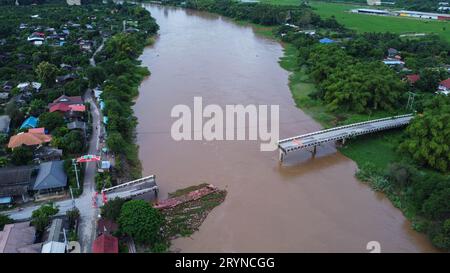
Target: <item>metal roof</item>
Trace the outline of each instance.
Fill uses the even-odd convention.
[[[61,187],[65,187],[67,184],[67,176],[64,170],[64,161],[53,161],[41,163],[40,166],[39,172],[33,187],[33,190],[39,190],[56,188]]]

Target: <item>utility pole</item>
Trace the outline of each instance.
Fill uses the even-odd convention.
[[[406,108],[408,111],[408,109],[413,110],[413,106],[415,97],[417,94],[412,92],[408,92],[408,100]]]
[[[75,200],[73,194],[72,187],[69,186],[71,197],[72,201],[72,205],[74,209],[76,207],[75,204]]]
[[[72,159],[72,163],[74,167],[76,178],[78,190],[80,187],[78,175],[76,163],[75,159]]]

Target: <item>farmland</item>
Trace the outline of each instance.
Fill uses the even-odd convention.
[[[347,4],[333,3],[317,1],[311,1],[310,4],[319,15],[323,17],[330,17],[334,15],[337,21],[345,26],[358,32],[378,32],[407,33],[413,32],[428,33],[434,33],[439,35],[449,41],[450,41],[450,23],[446,22],[408,18],[391,17],[368,15],[350,13],[349,10],[361,7],[368,7],[366,6]],[[286,5],[297,5],[301,2],[297,0],[261,0],[261,2],[268,3]]]

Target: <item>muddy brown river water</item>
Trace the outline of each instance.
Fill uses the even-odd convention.
[[[149,67],[153,75],[143,81],[134,110],[139,122],[137,130],[140,149],[139,153],[145,175],[156,174],[162,198],[177,189],[205,182],[227,189],[228,193],[225,202],[211,212],[198,231],[188,238],[181,238],[173,241],[172,249],[188,252],[368,252],[365,247],[369,241],[379,241],[382,252],[428,252],[435,251],[424,235],[415,232],[400,211],[392,206],[389,200],[355,179],[356,164],[337,152],[331,145],[319,148],[317,157],[311,160],[309,152],[301,152],[289,156],[283,167],[278,164],[278,152],[260,152],[258,141],[174,141],[169,133],[175,119],[170,116],[172,107],[178,104],[193,105],[193,96],[201,96],[204,104],[231,104],[280,105],[280,139],[320,129],[320,125],[295,106],[288,85],[288,72],[279,67],[278,60],[283,54],[283,47],[275,41],[256,35],[251,27],[238,25],[228,19],[212,14],[154,5],[145,5],[160,26],[159,35],[154,45],[145,49],[141,57],[142,64]]]

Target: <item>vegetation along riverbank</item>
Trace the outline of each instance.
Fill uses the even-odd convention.
[[[450,169],[450,146],[448,142],[450,135],[450,98],[436,93],[440,82],[448,78],[449,43],[440,36],[432,34],[420,37],[409,37],[387,32],[387,28],[373,32],[357,31],[348,27],[332,17],[320,17],[312,7],[304,5],[277,5],[254,3],[242,3],[227,0],[171,1],[167,4],[212,12],[265,27],[257,27],[257,31],[267,36],[272,28],[271,35],[282,42],[285,48],[285,54],[279,64],[292,73],[289,84],[296,104],[324,126],[329,127],[416,111],[418,113],[406,130],[400,130],[354,139],[339,150],[357,162],[359,169],[357,177],[366,182],[375,190],[384,192],[391,200],[412,221],[414,229],[427,233],[435,246],[448,250],[450,246],[450,181],[448,173]],[[414,103],[407,103],[414,95]]]
[[[116,34],[107,40],[103,49],[95,58],[97,66],[90,70],[90,87],[100,86],[103,92],[101,96],[105,106],[103,111],[107,134],[107,146],[115,155],[115,169],[122,180],[137,178],[141,177],[141,169],[138,154],[138,148],[134,141],[137,122],[132,109],[133,101],[138,95],[138,87],[143,79],[150,74],[148,69],[141,66],[137,59],[142,52],[145,46],[152,42],[151,38],[158,30],[158,25],[147,10],[137,5],[124,4],[117,7],[116,11],[133,18],[126,23],[130,24],[125,31]]]
[[[227,192],[208,184],[203,183],[201,184],[181,189],[169,194],[169,198],[154,205],[142,200],[128,200],[117,198],[110,201],[102,208],[102,216],[103,218],[117,223],[118,227],[114,234],[123,242],[122,252],[128,252],[125,246],[125,242],[131,237],[135,243],[137,252],[167,252],[171,244],[171,241],[179,237],[185,237],[189,236],[199,228],[211,210],[222,203],[225,199]]]

